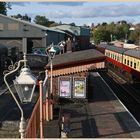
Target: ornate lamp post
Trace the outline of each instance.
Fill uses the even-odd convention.
[[[54,48],[54,47],[53,43],[52,43],[49,48],[49,49],[46,50],[46,52],[49,58],[50,62],[51,75],[51,79],[50,92],[52,95],[52,69],[53,71],[52,59],[55,57],[56,51]]]
[[[51,95],[52,93],[52,75],[53,67],[52,60],[55,56],[56,50],[55,51],[54,46],[52,42],[51,47],[48,52],[49,52],[48,55],[50,60],[50,64],[51,74],[51,79],[50,90]]]
[[[50,61],[50,67],[51,73],[50,82],[50,95],[52,95],[52,87],[53,89],[52,84],[52,77],[53,73],[52,72],[53,72],[53,68],[52,59],[55,57],[56,51],[54,48],[54,47],[53,43],[52,43],[49,48],[49,49],[46,50],[48,56]],[[52,112],[52,105],[51,108],[51,119],[53,118],[52,115],[53,117]]]
[[[27,103],[31,102],[33,95],[36,84],[37,79],[33,76],[29,68],[28,68],[26,63],[27,63],[26,55],[24,53],[24,59],[19,61],[17,67],[14,65],[11,67],[10,66],[10,71],[8,71],[5,73],[4,74],[4,81],[11,94],[15,101],[17,105],[20,110],[21,114],[21,119],[19,127],[19,131],[21,135],[21,138],[24,138],[25,128],[25,123],[23,109],[22,110],[21,106],[16,98],[7,81],[7,77],[12,74],[15,73],[20,67],[22,62],[23,64],[24,62],[24,65],[21,70],[20,73],[20,74],[14,81],[13,79],[14,85],[18,95],[21,102],[22,103]]]

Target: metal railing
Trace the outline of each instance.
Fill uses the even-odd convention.
[[[28,124],[26,130],[25,137],[28,138],[37,138],[38,132],[39,132],[40,122],[40,116],[38,112],[40,112],[40,105],[39,107],[40,103],[40,101],[39,98],[33,110],[31,117],[28,122]]]
[[[40,128],[41,121],[49,121],[51,119],[50,106],[49,108],[50,104],[51,104],[49,99],[48,98],[48,78],[47,73],[44,81],[43,84],[40,84],[40,96],[42,93],[43,97],[41,97],[43,101],[40,105],[40,103],[41,99],[39,97],[38,100],[34,108],[30,118],[27,125],[26,130],[25,137],[28,138],[33,138],[42,137],[40,136],[39,135],[40,130],[41,126]],[[42,105],[42,110],[40,109],[41,107]],[[39,117],[41,116],[42,118]],[[40,114],[41,113],[43,114]]]

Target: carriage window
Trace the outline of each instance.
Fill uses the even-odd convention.
[[[126,64],[126,60],[125,58],[124,64]]]
[[[130,66],[132,67],[132,62],[131,60]]]
[[[119,60],[119,55],[118,57],[118,62]]]
[[[110,55],[110,53],[108,52],[109,57]]]
[[[116,59],[116,54],[115,56],[115,61]]]
[[[136,63],[134,63],[134,67],[136,70]]]
[[[127,65],[129,65],[129,60],[127,60]]]

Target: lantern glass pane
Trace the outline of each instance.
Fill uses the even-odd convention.
[[[36,85],[27,84],[29,85],[25,84],[18,85],[20,84],[18,84],[14,81],[15,88],[17,92],[21,102],[24,103],[31,102],[32,96],[34,92],[35,86]]]
[[[50,52],[51,59],[52,58],[54,58],[55,53],[54,52]]]

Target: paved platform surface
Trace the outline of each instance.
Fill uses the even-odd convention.
[[[88,102],[70,103],[62,105],[63,111],[63,112],[68,113],[70,113],[71,117],[69,138],[140,138],[140,128],[139,126],[133,118],[118,100],[113,94],[111,90],[105,84],[97,73],[91,73],[89,84],[90,93],[89,91],[90,101]],[[59,108],[56,107],[55,111],[54,112],[54,120],[49,122],[45,122],[44,129],[44,134],[45,138],[59,138],[60,134],[59,132],[58,119],[59,114],[58,113]]]

